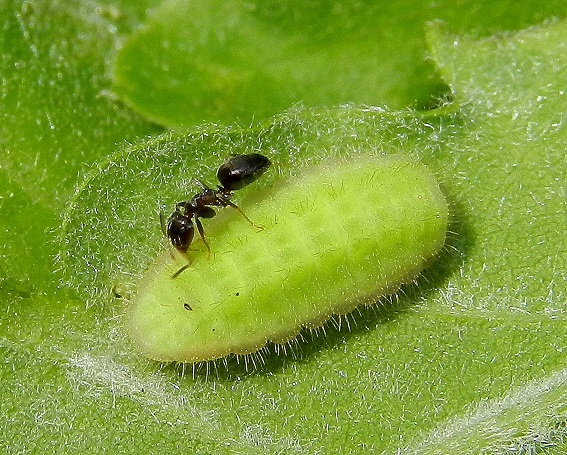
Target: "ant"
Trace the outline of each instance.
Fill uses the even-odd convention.
[[[197,181],[202,191],[194,196],[190,200],[177,203],[174,211],[168,219],[166,228],[164,232],[178,251],[186,253],[193,240],[195,231],[195,225],[209,253],[210,247],[205,238],[205,234],[200,218],[213,218],[217,212],[210,206],[225,207],[229,206],[238,210],[253,226],[252,222],[239,207],[230,200],[234,191],[241,189],[259,178],[270,166],[272,162],[266,157],[257,153],[253,154],[233,155],[217,169],[217,178],[220,183],[217,189],[213,189],[201,182]]]

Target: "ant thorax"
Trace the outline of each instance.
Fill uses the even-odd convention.
[[[222,207],[230,205],[229,201],[232,196],[232,192],[220,187],[216,190],[207,187],[199,181],[203,188],[202,192],[194,196],[186,206],[186,212],[193,211],[198,217],[209,218],[215,215],[214,214],[214,210],[208,206],[212,205]],[[212,216],[207,216],[208,210],[210,210],[213,214]]]

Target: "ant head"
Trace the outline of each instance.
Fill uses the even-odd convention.
[[[251,183],[257,179],[268,169],[271,164],[270,160],[266,157],[260,154],[247,154],[243,155],[234,155],[228,159],[225,163],[220,166],[217,172],[217,177],[222,187],[226,190],[233,191],[238,190]]]
[[[182,252],[186,252],[192,242],[194,235],[194,225],[191,218],[182,214],[180,211],[176,210],[168,219],[166,233],[172,244],[176,249]]]

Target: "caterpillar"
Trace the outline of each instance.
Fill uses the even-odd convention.
[[[444,245],[448,219],[448,205],[436,179],[426,166],[407,157],[360,155],[348,158],[332,159],[317,165],[308,166],[295,177],[275,186],[254,203],[243,207],[248,217],[264,229],[255,229],[234,211],[207,223],[207,235],[213,252],[188,250],[186,254],[168,251],[160,255],[143,277],[127,310],[126,327],[138,350],[147,357],[160,361],[199,362],[221,358],[231,354],[243,355],[257,352],[269,342],[284,344],[295,338],[303,328],[318,328],[335,314],[347,314],[357,306],[372,304],[382,295],[395,292],[401,284],[412,281]]]

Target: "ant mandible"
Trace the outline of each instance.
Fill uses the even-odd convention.
[[[217,177],[220,183],[217,189],[210,188],[201,182],[197,181],[202,191],[194,196],[190,200],[177,203],[174,211],[168,219],[165,232],[174,247],[182,253],[186,253],[194,238],[195,225],[209,253],[211,249],[205,238],[205,234],[200,218],[213,218],[217,212],[210,206],[225,207],[229,206],[237,210],[252,224],[252,222],[237,205],[230,201],[234,191],[238,190],[257,180],[271,165],[270,159],[260,154],[244,154],[232,156],[218,168]]]

